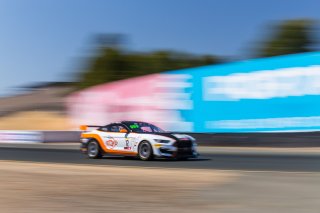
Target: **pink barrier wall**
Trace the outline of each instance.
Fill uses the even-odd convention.
[[[186,131],[191,130],[189,123],[184,122],[177,110],[184,106],[188,100],[177,100],[175,96],[177,93],[175,87],[179,87],[179,79],[184,76],[176,75],[154,74],[100,85],[77,92],[68,97],[67,102],[68,111],[74,125],[89,124],[103,125],[112,122],[124,120],[135,120],[151,122],[169,130],[182,130]]]

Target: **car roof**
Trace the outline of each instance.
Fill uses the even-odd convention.
[[[124,124],[128,122],[131,123],[145,123],[150,124],[148,122],[140,121],[135,121],[129,120],[131,121],[128,120],[124,120],[126,121],[116,122],[112,122],[106,125],[107,126],[108,125],[112,125],[121,124],[126,125]]]
[[[129,122],[136,123],[146,123],[148,122],[140,121],[136,121],[128,120],[124,120],[126,121],[121,121],[121,123]]]

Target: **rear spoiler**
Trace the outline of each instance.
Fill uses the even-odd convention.
[[[103,126],[95,125],[81,125],[80,128],[80,130],[85,131],[89,128],[99,128]]]

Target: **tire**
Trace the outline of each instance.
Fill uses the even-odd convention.
[[[182,161],[186,161],[190,158],[188,157],[178,157],[177,160]]]
[[[150,143],[146,141],[144,141],[140,143],[138,151],[138,155],[140,159],[145,161],[152,160],[154,156],[153,155],[153,151],[152,147]]]
[[[88,152],[87,150],[87,156],[91,159],[97,159],[102,158],[102,154],[100,146],[96,140],[92,140],[88,142],[87,148]]]
[[[136,159],[136,156],[123,156],[123,158],[127,160],[131,160]]]

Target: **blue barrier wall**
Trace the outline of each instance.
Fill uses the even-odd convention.
[[[183,81],[184,85],[177,89],[187,97],[192,107],[182,107],[178,110],[183,120],[190,123],[194,132],[253,132],[276,131],[311,131],[320,130],[320,52],[314,52],[303,54],[297,54],[244,61],[225,64],[173,71],[164,74],[184,76]]]

